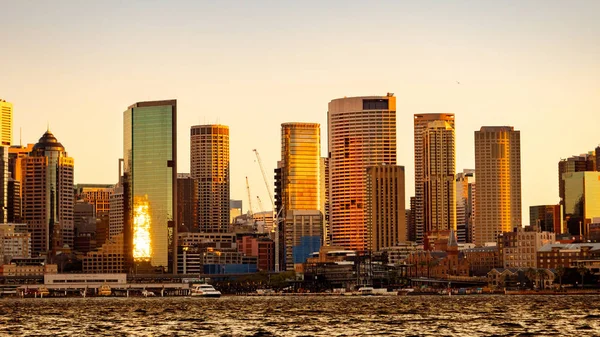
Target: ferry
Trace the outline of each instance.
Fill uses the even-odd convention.
[[[221,296],[221,292],[215,289],[212,285],[208,284],[195,284],[191,290],[190,295],[194,297],[196,296],[201,297],[219,297]]]
[[[50,294],[49,290],[44,286],[40,286],[37,291],[36,294],[37,296],[38,294],[43,298],[45,296],[49,296]]]
[[[98,290],[98,295],[101,296],[110,296],[112,293],[112,291],[109,285],[105,284],[103,284]]]

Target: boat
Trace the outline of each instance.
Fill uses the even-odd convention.
[[[205,297],[219,297],[221,296],[221,292],[215,289],[212,285],[208,284],[194,284],[190,292],[191,297],[192,296]]]
[[[36,295],[40,295],[40,297],[49,296],[50,294],[49,290],[44,286],[42,284],[37,290]]]
[[[105,284],[103,284],[98,290],[98,295],[101,296],[110,296],[112,293],[112,291],[109,285]]]
[[[145,297],[154,297],[155,295],[155,293],[151,291],[146,290],[145,288],[142,292],[142,295]]]
[[[375,292],[373,287],[362,287],[358,289],[358,294],[364,296],[371,296],[375,295]]]

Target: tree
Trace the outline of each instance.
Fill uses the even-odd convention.
[[[547,273],[546,275],[546,271],[547,270],[539,268],[541,269],[537,269],[536,272],[539,278],[540,282],[540,289],[542,289],[543,291],[544,287],[545,280]]]
[[[525,271],[525,275],[532,283],[535,288],[535,286],[537,273],[535,272],[537,271],[532,268],[530,268]]]
[[[581,275],[582,279],[581,280],[581,286],[583,289],[584,285],[584,279],[585,275],[589,272],[588,268],[584,266],[581,266],[577,268],[577,272]]]
[[[559,278],[559,287],[562,288],[562,278],[564,275],[566,271],[566,269],[565,267],[561,265],[556,268],[556,274]]]

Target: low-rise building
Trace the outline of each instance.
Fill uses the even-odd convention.
[[[537,268],[537,251],[543,246],[547,244],[554,243],[555,239],[555,233],[541,231],[537,226],[517,227],[513,232],[507,232],[499,234],[497,244],[503,268]]]
[[[565,268],[577,268],[577,262],[581,265],[583,260],[592,260],[600,258],[600,243],[572,243],[570,244],[549,244],[542,247],[537,253],[537,263],[540,268],[548,268],[555,269],[561,266]]]
[[[122,233],[116,235],[110,239],[96,251],[89,252],[82,258],[82,267],[84,273],[120,273],[127,272],[125,265],[124,242],[123,235]]]
[[[486,247],[480,247],[462,250],[465,257],[469,262],[471,275],[476,276],[486,276],[491,269],[503,267],[501,266],[498,248],[497,246],[488,246]]]

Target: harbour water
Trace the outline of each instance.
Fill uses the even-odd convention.
[[[160,298],[52,298],[0,299],[0,335],[45,336],[239,336],[536,336],[600,336],[600,296],[523,296],[477,295],[471,296],[338,297],[252,297],[234,296],[215,299],[182,297]]]

